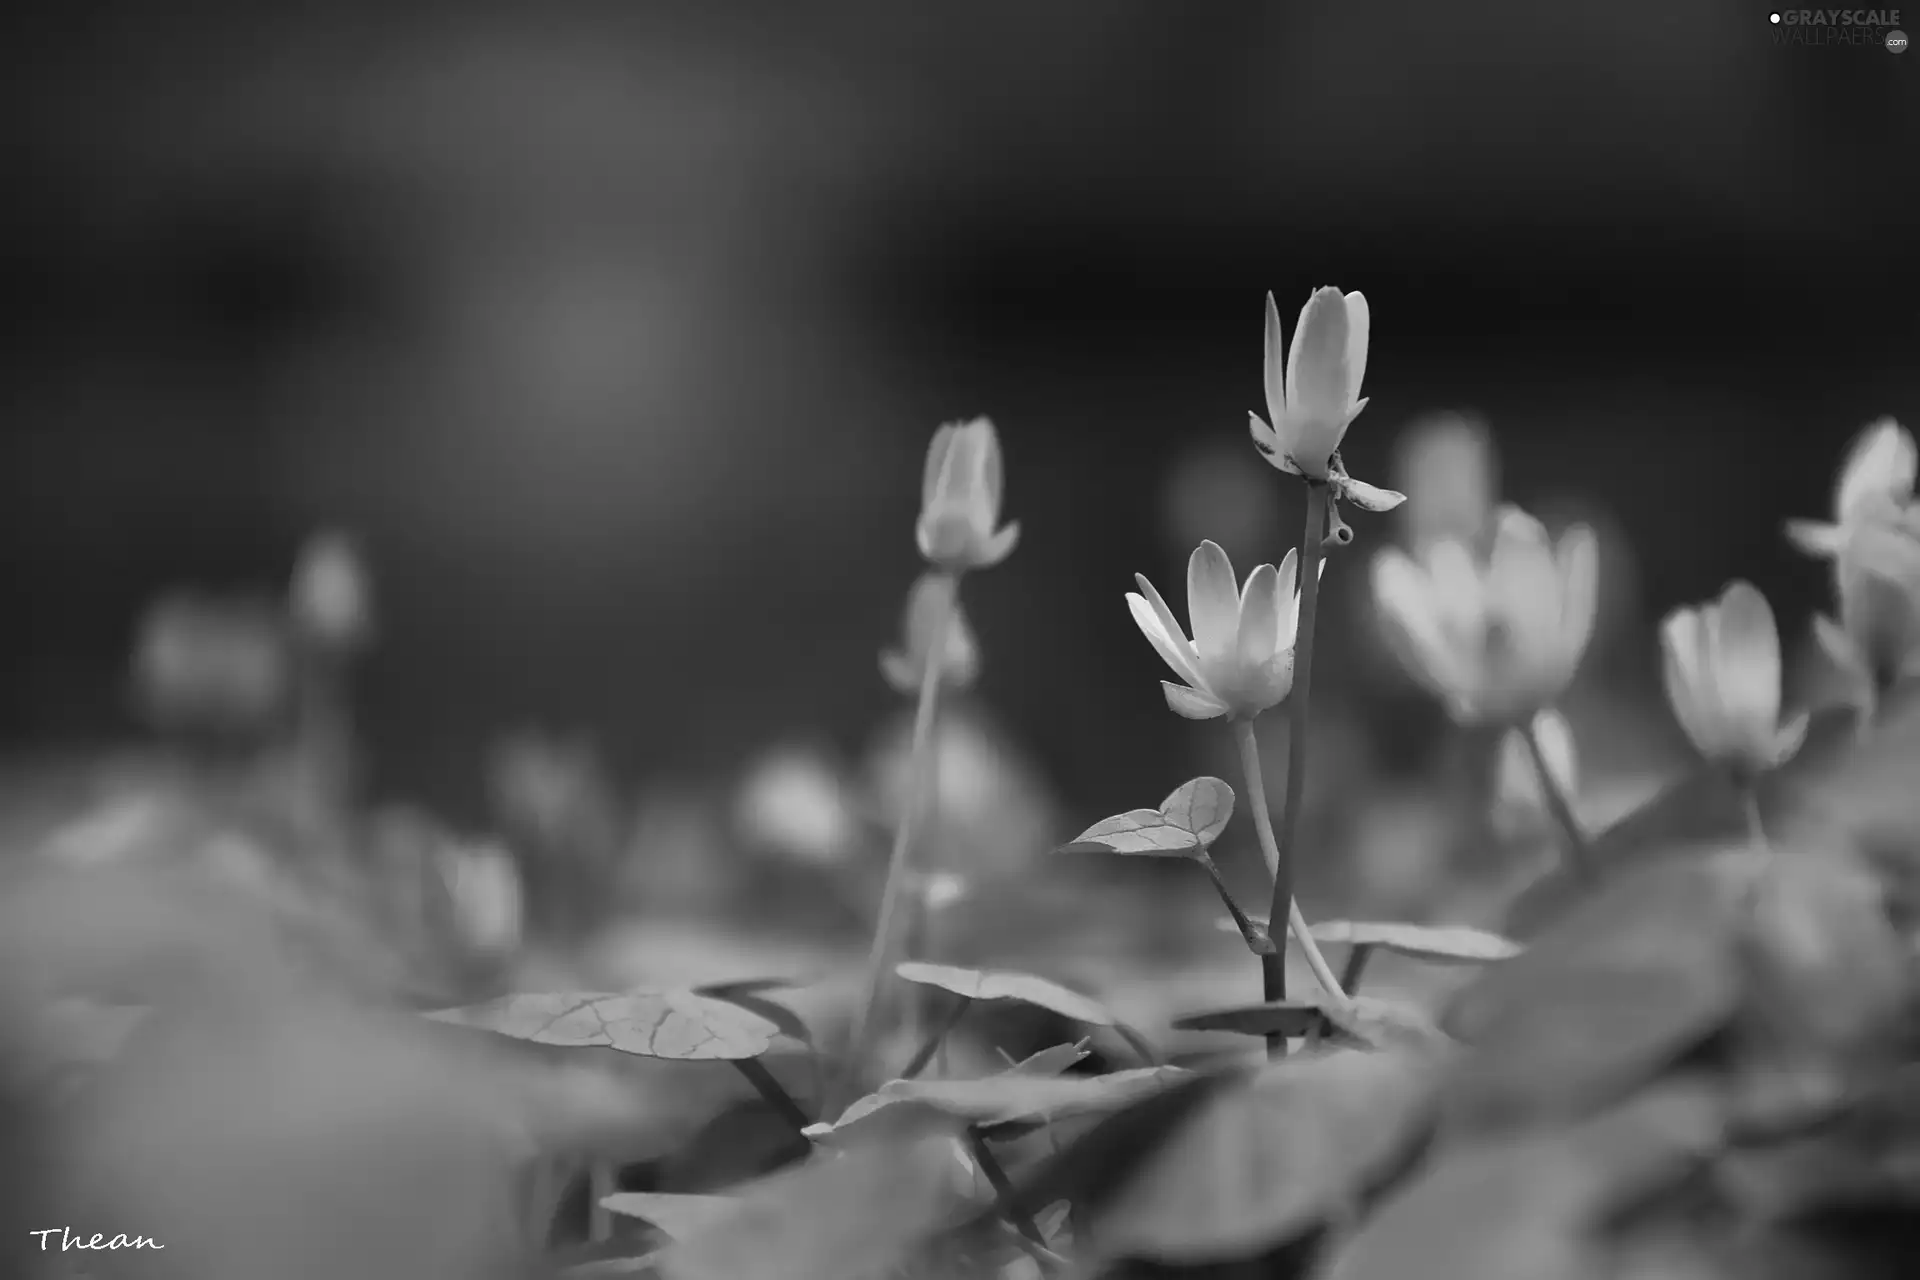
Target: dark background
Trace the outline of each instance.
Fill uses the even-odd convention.
[[[1242,570],[1292,545],[1300,500],[1245,444],[1245,411],[1259,404],[1261,296],[1275,290],[1289,320],[1314,285],[1365,290],[1375,317],[1365,412],[1346,449],[1354,474],[1388,484],[1394,438],[1431,410],[1479,414],[1498,438],[1506,495],[1548,515],[1593,517],[1605,530],[1612,619],[1582,678],[1626,699],[1656,697],[1650,620],[1746,575],[1770,594],[1795,651],[1826,583],[1779,535],[1784,515],[1824,513],[1840,448],[1874,416],[1920,420],[1920,269],[1915,263],[1920,54],[1775,46],[1763,5],[1692,0],[1297,3],[899,4],[246,5],[72,4],[14,12],[0,42],[10,194],[0,209],[7,353],[0,481],[0,747],[89,747],[127,734],[126,653],[141,606],[165,586],[278,589],[300,537],[323,522],[364,534],[379,581],[383,642],[362,676],[361,712],[379,785],[462,809],[476,803],[490,737],[524,723],[592,731],[624,777],[711,771],[796,730],[851,744],[898,704],[874,670],[916,566],[911,536],[924,443],[941,420],[988,412],[1001,426],[1020,552],[967,587],[988,670],[979,694],[1078,812],[1107,813],[1165,789],[1181,744],[1153,683],[1163,675],[1120,600],[1138,569],[1176,596],[1195,502],[1216,512]],[[1433,727],[1362,642],[1323,648],[1323,705],[1355,707],[1391,740]],[[1332,627],[1364,624],[1364,557],[1397,527],[1370,517],[1328,578]]]

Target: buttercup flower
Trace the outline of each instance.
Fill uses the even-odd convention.
[[[1190,719],[1209,719],[1225,715],[1247,719],[1285,699],[1291,690],[1299,605],[1296,552],[1290,550],[1278,569],[1267,563],[1254,568],[1241,591],[1226,551],[1206,540],[1191,555],[1188,568],[1188,602],[1194,637],[1190,642],[1157,589],[1142,575],[1135,576],[1142,593],[1128,593],[1127,600],[1134,619],[1157,652],[1184,683],[1161,682],[1170,710]]]
[[[916,527],[916,541],[924,558],[949,573],[990,567],[1005,559],[1018,543],[1019,529],[1017,521],[997,529],[1004,487],[1002,454],[992,422],[982,416],[969,422],[942,425],[931,440],[924,471],[922,509]]]
[[[959,602],[954,578],[942,573],[926,573],[916,582],[910,593],[903,623],[901,647],[884,651],[879,659],[883,677],[895,691],[907,697],[915,696],[922,682],[937,628],[944,626],[942,680],[948,688],[963,689],[972,683],[980,669],[977,644]]]
[[[1703,755],[1750,774],[1776,767],[1798,750],[1808,728],[1805,714],[1784,726],[1779,723],[1782,663],[1774,616],[1764,596],[1748,582],[1731,582],[1718,600],[1697,608],[1676,609],[1662,624],[1663,672],[1668,699],[1690,739]]]
[[[1358,395],[1367,361],[1371,311],[1362,293],[1343,294],[1337,287],[1316,289],[1301,312],[1289,351],[1284,348],[1281,322],[1273,295],[1267,297],[1264,371],[1265,393],[1271,424],[1251,412],[1249,426],[1256,447],[1277,469],[1315,481],[1331,481],[1337,498],[1345,498],[1370,511],[1388,511],[1406,500],[1404,495],[1356,481],[1347,475],[1337,452],[1348,428],[1368,402]]]
[[[1551,820],[1537,767],[1522,728],[1509,728],[1502,738],[1495,781],[1494,814],[1496,825],[1511,835],[1528,826],[1545,826]],[[1570,725],[1560,712],[1549,707],[1534,715],[1533,729],[1555,786],[1570,802],[1578,793],[1578,756]]]
[[[1587,526],[1571,526],[1555,544],[1538,520],[1510,505],[1501,508],[1491,555],[1483,562],[1460,540],[1434,542],[1418,562],[1397,548],[1380,552],[1373,565],[1373,595],[1408,672],[1445,701],[1452,716],[1462,724],[1510,721],[1551,704],[1569,685],[1593,630],[1597,605],[1597,541]]]

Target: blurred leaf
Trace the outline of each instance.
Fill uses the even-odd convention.
[[[1040,1076],[1014,1070],[988,1077],[964,1080],[895,1080],[851,1104],[835,1123],[811,1127],[816,1136],[839,1135],[876,1126],[873,1118],[904,1107],[907,1114],[887,1117],[889,1128],[914,1124],[916,1114],[935,1113],[981,1128],[1017,1123],[1042,1124],[1115,1110],[1188,1077],[1191,1073],[1175,1066],[1127,1070],[1099,1076]]]
[[[686,1240],[719,1225],[740,1211],[740,1200],[731,1196],[691,1195],[651,1193],[616,1193],[603,1198],[600,1203],[610,1211],[647,1222],[674,1241]]]
[[[987,970],[910,961],[899,964],[895,969],[898,976],[910,982],[937,987],[973,1000],[986,1001],[1005,999],[1016,1000],[1049,1010],[1067,1018],[1097,1027],[1111,1027],[1118,1021],[1104,1006],[1063,986],[1035,975],[1013,971]]]
[[[1056,852],[1110,852],[1128,855],[1184,856],[1205,850],[1222,832],[1233,814],[1234,794],[1229,785],[1216,777],[1201,777],[1189,781],[1168,796],[1158,810],[1138,809],[1101,820]]]
[[[1210,1098],[1135,1170],[1121,1190],[1089,1215],[1087,1237],[1104,1257],[1135,1256],[1182,1264],[1249,1257],[1296,1238],[1347,1206],[1400,1161],[1422,1137],[1431,1118],[1432,1072],[1414,1055],[1338,1052],[1275,1062]]]
[[[1061,1075],[1088,1056],[1090,1039],[1083,1039],[1074,1043],[1057,1045],[1043,1049],[1009,1066],[1006,1073],[1039,1076]]]
[[[813,1044],[810,1028],[794,1011],[762,995],[765,991],[789,988],[797,984],[782,978],[761,978],[709,984],[692,988],[694,994],[734,1004],[772,1023],[781,1033],[810,1048]]]
[[[679,1060],[736,1060],[754,1058],[766,1052],[778,1028],[770,1021],[733,1003],[683,990],[638,991],[621,994],[577,992],[511,995],[479,1005],[430,1013],[429,1017],[534,1042],[569,1047],[605,1047],[640,1056]]]
[[[1324,1013],[1322,1005],[1312,1001],[1281,1001],[1258,1003],[1200,1012],[1174,1019],[1171,1025],[1176,1030],[1211,1031],[1227,1032],[1253,1036],[1284,1035],[1291,1038],[1303,1037],[1320,1023]]]
[[[819,1151],[803,1165],[740,1189],[737,1212],[665,1250],[660,1256],[660,1274],[667,1280],[886,1280],[925,1238],[948,1223],[964,1204],[953,1185],[954,1149],[951,1133],[927,1135],[910,1142],[865,1145],[844,1151]]]
[[[1745,850],[1679,860],[1639,869],[1609,884],[1520,955],[1492,966],[1458,994],[1441,1020],[1441,1028],[1471,1047],[1459,1064],[1448,1090],[1450,1103],[1471,1113],[1574,1111],[1605,1104],[1728,1025],[1740,996],[1735,944],[1741,894],[1751,879],[1752,856]]]
[[[1483,963],[1512,958],[1522,948],[1502,936],[1464,926],[1428,926],[1397,922],[1329,920],[1311,925],[1310,931],[1317,942],[1373,946],[1421,960],[1438,963]]]
[[[1277,1034],[1293,1038],[1305,1036],[1324,1023],[1332,1028],[1336,1037],[1365,1048],[1432,1046],[1448,1039],[1425,1012],[1401,1001],[1360,994],[1341,1006],[1318,996],[1305,1000],[1259,1003],[1199,1013],[1176,1019],[1171,1025],[1178,1030],[1217,1031],[1264,1037]]]
[[[1651,1092],[1579,1126],[1469,1143],[1446,1150],[1424,1174],[1398,1191],[1334,1256],[1325,1274],[1329,1280],[1598,1280],[1613,1274],[1589,1233],[1610,1213],[1691,1166],[1717,1138],[1716,1096],[1706,1087],[1677,1083]]]

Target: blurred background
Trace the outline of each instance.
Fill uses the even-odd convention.
[[[153,804],[154,770],[232,760],[233,721],[292,697],[308,805],[257,839],[415,852],[474,831],[479,902],[501,857],[526,870],[528,933],[575,942],[608,914],[610,881],[658,916],[761,913],[859,952],[900,792],[903,702],[876,669],[919,566],[912,538],[925,444],[939,423],[987,413],[1002,436],[1018,553],[965,585],[984,673],[947,722],[939,867],[1017,869],[1104,814],[1151,803],[1194,772],[1236,776],[1225,734],[1169,716],[1122,596],[1142,571],[1178,600],[1186,553],[1211,536],[1246,570],[1297,542],[1303,498],[1249,447],[1266,291],[1290,322],[1315,285],[1365,291],[1375,316],[1365,411],[1344,450],[1353,474],[1415,495],[1402,513],[1366,518],[1326,575],[1303,895],[1417,916],[1445,912],[1447,876],[1482,855],[1487,831],[1444,798],[1492,744],[1463,740],[1392,664],[1368,608],[1366,563],[1380,547],[1475,528],[1498,498],[1602,535],[1602,623],[1569,704],[1592,812],[1620,811],[1683,758],[1658,682],[1655,622],[1745,576],[1772,599],[1790,659],[1789,703],[1824,696],[1807,626],[1829,583],[1782,538],[1783,517],[1825,515],[1845,442],[1883,414],[1920,426],[1920,268],[1915,261],[1920,55],[1777,45],[1763,5],[1725,0],[1316,4],[690,3],[155,5],[101,2],[11,12],[0,38],[8,199],[0,210],[0,293],[6,308],[0,483],[0,818],[68,850],[203,841],[207,828]],[[349,536],[371,596],[367,644],[291,678],[265,641],[301,548],[323,528]],[[609,967],[629,982],[755,972],[764,931],[737,928],[723,947],[676,941]],[[186,736],[153,686],[191,685],[211,662],[219,733]],[[1059,902],[1017,891],[1026,908],[946,945],[1001,957]],[[517,907],[461,926],[470,951],[512,951]],[[1279,803],[1285,717],[1262,720]],[[1233,875],[1257,870],[1249,834],[1234,826]],[[379,817],[347,831],[326,806]]]

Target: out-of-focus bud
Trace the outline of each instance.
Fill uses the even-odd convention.
[[[745,842],[806,863],[825,866],[842,863],[857,845],[859,825],[838,772],[817,752],[792,746],[772,750],[751,766],[736,796],[735,825]]]
[[[372,593],[367,568],[355,542],[341,532],[325,531],[312,536],[301,549],[292,575],[289,593],[289,613],[300,634],[333,650],[348,650],[362,647],[371,637],[373,626]]]
[[[926,665],[938,632],[943,633],[941,673],[942,684],[951,689],[965,689],[977,678],[979,667],[978,645],[959,602],[956,579],[944,573],[923,574],[912,587],[904,614],[902,646],[882,652],[879,667],[889,686],[904,696],[916,695],[925,677]]]
[[[1804,714],[1782,727],[1780,717],[1782,660],[1774,617],[1763,595],[1748,582],[1730,582],[1720,598],[1701,607],[1676,609],[1662,624],[1663,672],[1668,699],[1690,739],[1703,755],[1749,776],[1774,768],[1798,750],[1809,724]]]
[[[1539,769],[1521,729],[1516,727],[1503,734],[1496,773],[1492,816],[1495,828],[1507,840],[1552,829],[1553,820],[1542,788]],[[1558,710],[1550,708],[1537,712],[1533,722],[1534,732],[1557,790],[1573,805],[1579,793],[1579,759],[1570,724]]]
[[[953,574],[996,565],[1010,555],[1020,536],[1017,522],[998,528],[1004,488],[1003,461],[997,436],[991,421],[983,417],[968,422],[943,425],[936,432],[929,447],[923,477],[923,504],[916,528],[916,540],[922,555],[935,566]]]
[[[500,845],[492,844],[446,845],[436,849],[436,858],[449,895],[456,934],[464,945],[477,953],[500,955],[515,951],[520,944],[523,915],[523,892],[518,867],[510,852]]]
[[[141,623],[134,658],[135,694],[143,710],[161,725],[172,729],[262,732],[286,709],[290,693],[291,665],[287,634],[273,610],[248,602],[222,602],[181,595],[161,599],[151,608]]]
[[[1394,466],[1396,484],[1409,495],[1410,501],[1399,509],[1407,545],[1418,559],[1434,544],[1448,539],[1479,547],[1492,530],[1499,487],[1498,457],[1490,431],[1478,420],[1451,414],[1432,417],[1414,424],[1397,442]]]

